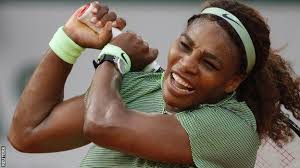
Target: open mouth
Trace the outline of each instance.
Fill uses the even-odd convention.
[[[188,82],[177,74],[175,73],[171,73],[171,83],[176,91],[182,94],[190,94],[194,92],[195,90]]]

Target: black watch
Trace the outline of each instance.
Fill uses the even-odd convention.
[[[104,54],[100,56],[101,57],[95,60],[93,60],[93,64],[95,69],[97,69],[99,65],[101,65],[104,61],[108,61],[114,64],[118,68],[119,72],[123,75],[126,73],[125,70],[125,62],[121,59],[115,56],[107,54]]]

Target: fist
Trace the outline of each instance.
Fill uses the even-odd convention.
[[[100,28],[100,32],[96,32],[86,25],[78,20],[79,15],[84,6],[78,9],[70,18],[65,25],[64,28],[65,33],[76,43],[82,47],[87,48],[101,49],[111,40],[112,36],[112,27],[115,27],[121,30],[126,26],[125,20],[117,17],[116,12],[110,11],[108,7],[96,1],[92,3],[95,8],[91,11],[93,16],[90,21],[90,23],[95,25],[96,27]]]
[[[145,67],[156,59],[158,54],[158,50],[153,48],[150,48],[147,42],[143,41],[141,37],[136,34],[132,32],[127,32],[121,34],[114,38],[112,40],[110,43],[121,48],[127,53],[130,58],[131,62],[131,70],[134,71],[140,71],[144,69]]]

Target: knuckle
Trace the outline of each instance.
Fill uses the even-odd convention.
[[[142,43],[138,43],[139,47],[141,51],[141,52],[146,53],[149,51],[149,47],[148,47]]]
[[[117,14],[116,13],[112,11],[111,13],[110,11],[109,15],[112,16],[110,17],[114,19],[112,20],[116,20],[117,16]]]
[[[126,24],[126,20],[122,18],[119,18],[118,17],[117,22],[123,26],[124,27],[125,27],[127,23]]]
[[[121,36],[121,35],[125,37],[130,38],[130,36],[131,36],[129,32],[124,32],[126,33],[123,33],[119,36]]]
[[[101,7],[99,2],[97,1],[95,1],[91,3],[94,7],[99,8]]]
[[[142,37],[139,35],[137,35],[137,39],[141,41],[143,41]]]
[[[100,19],[104,17],[108,12],[109,11],[101,10],[97,13],[98,20],[99,19]]]
[[[106,23],[109,19],[107,18],[109,18],[108,15],[109,14],[105,14],[101,19],[102,22]]]
[[[102,10],[108,12],[109,11],[109,7],[106,5],[103,4],[100,6]]]
[[[117,17],[115,13],[113,12],[109,12],[103,16],[101,20],[104,22],[110,21],[114,21],[116,18]]]
[[[129,31],[128,34],[129,34],[131,38],[135,38],[136,36],[137,35],[133,32]]]
[[[149,46],[148,42],[144,41],[143,40],[143,44],[147,47],[149,48]]]

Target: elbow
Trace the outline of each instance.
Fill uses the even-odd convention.
[[[97,133],[96,129],[97,131],[98,129],[97,130],[98,125],[93,121],[88,120],[85,120],[83,128],[83,134],[86,138],[92,142],[94,142],[93,140],[95,136]]]
[[[16,109],[15,113],[12,119],[10,127],[8,133],[7,137],[6,137],[11,146],[18,151],[25,153],[32,153],[31,147],[33,143],[30,142],[32,138],[32,128],[30,127],[25,127],[22,121],[23,121],[23,117],[22,117],[19,115],[16,114],[24,112],[22,111],[18,111],[18,109]]]
[[[115,114],[108,112],[107,114],[98,118],[96,116],[90,117],[88,114],[85,119],[83,129],[83,133],[86,138],[92,142],[96,143],[97,145],[104,146],[123,128],[125,122],[124,119],[127,118],[120,114]]]
[[[33,144],[28,141],[28,137],[27,139],[26,136],[18,136],[15,134],[11,132],[10,132],[7,137],[8,140],[12,147],[18,151],[24,153],[33,153],[33,149],[31,144]]]
[[[30,128],[20,128],[13,122],[10,128],[8,133],[7,138],[12,147],[16,149],[18,151],[25,153],[33,153],[33,146],[34,142],[32,142],[32,134],[32,129]]]
[[[111,132],[109,131],[114,127],[112,124],[112,123],[105,121],[87,120],[85,120],[83,128],[83,133],[86,138],[92,142],[96,143],[96,141],[99,146],[101,144],[98,144],[105,140],[105,138],[107,138]]]

